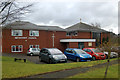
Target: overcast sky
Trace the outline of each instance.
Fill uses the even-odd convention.
[[[110,1],[106,0],[106,2],[104,1],[97,1],[93,0],[91,1],[85,0],[84,2],[80,0],[76,0],[72,1],[73,0],[65,1],[46,1],[48,0],[44,1],[43,0],[41,1],[34,2],[30,2],[35,4],[31,7],[32,12],[28,14],[26,14],[23,20],[27,21],[40,25],[52,25],[59,26],[63,28],[66,28],[70,26],[80,22],[80,18],[83,20],[81,21],[87,24],[95,23],[99,23],[100,24],[102,29],[104,29],[108,31],[111,29],[113,29],[113,32],[117,34],[118,34],[118,1],[116,0],[112,0]],[[26,3],[28,3],[27,1]]]

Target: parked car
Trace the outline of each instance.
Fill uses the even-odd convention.
[[[106,59],[106,55],[99,50],[95,48],[83,48],[84,51],[91,55],[93,60],[100,59],[98,60]]]
[[[73,60],[77,62],[82,61],[91,61],[92,60],[92,56],[88,54],[84,51],[80,49],[74,48],[67,48],[64,52],[64,53],[67,57],[69,59]]]
[[[38,48],[29,48],[27,52],[27,55],[33,56],[34,55],[39,55],[40,51],[40,49]]]
[[[39,56],[40,61],[44,61],[50,63],[54,63],[63,62],[67,62],[67,58],[59,49],[55,48],[45,48],[41,49]]]
[[[118,53],[114,52],[112,52],[111,51],[110,58],[114,58],[118,57]],[[105,56],[106,54],[106,60],[108,57],[108,52],[104,52]]]

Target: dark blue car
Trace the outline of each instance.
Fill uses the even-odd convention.
[[[77,62],[82,61],[91,61],[92,60],[92,56],[88,54],[84,51],[80,49],[74,48],[67,48],[64,52],[64,53],[67,57],[67,59],[69,59],[73,60]]]

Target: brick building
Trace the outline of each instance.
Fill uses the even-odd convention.
[[[93,27],[84,23],[79,23],[72,26],[66,29],[63,29],[57,26],[41,26],[28,22],[21,21],[17,21],[3,27],[2,30],[2,52],[5,53],[26,53],[28,48],[32,47],[41,48],[50,48],[54,47],[59,49],[63,51],[67,48],[80,48],[82,49],[84,47],[96,47],[96,41],[98,40],[100,44],[102,43],[102,39],[108,37],[109,37],[109,32],[106,31],[98,28]]]

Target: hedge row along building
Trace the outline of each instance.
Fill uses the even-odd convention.
[[[21,21],[17,21],[2,27],[2,52],[5,53],[26,53],[28,49],[29,48],[33,48],[31,47],[38,48],[52,48],[54,47],[59,49],[63,51],[67,48],[79,48],[81,49],[85,47],[95,47],[103,42],[102,40],[110,37],[110,33],[102,29],[97,28],[87,24],[81,22],[74,25],[65,29],[63,29],[57,26],[42,26],[34,24],[29,22]]]

